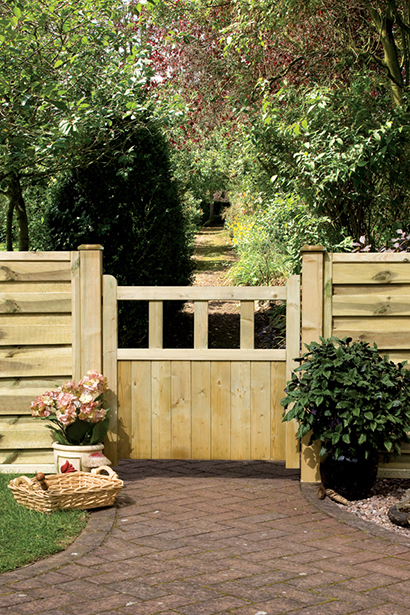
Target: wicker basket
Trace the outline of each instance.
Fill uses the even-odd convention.
[[[47,490],[43,490],[39,481],[35,478],[30,479],[25,476],[21,476],[11,480],[8,486],[17,502],[27,508],[47,513],[60,509],[89,509],[113,505],[117,496],[121,490],[124,483],[109,466],[102,466],[89,472],[75,472],[64,474],[50,475],[46,477]],[[107,472],[108,476],[99,474],[103,471]]]

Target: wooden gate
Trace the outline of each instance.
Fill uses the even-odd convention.
[[[286,286],[276,287],[118,287],[113,276],[103,276],[103,369],[110,383],[117,382],[111,401],[112,424],[107,452],[110,458],[149,459],[247,459],[286,460],[288,467],[299,467],[299,449],[294,425],[282,423],[281,398],[294,365],[292,359],[300,355],[300,276],[291,276]],[[256,300],[286,300],[286,350],[254,350],[254,309]],[[240,349],[208,349],[208,303],[211,299],[240,302]],[[149,347],[145,349],[117,349],[117,302],[130,300],[149,301]],[[166,349],[162,348],[163,328],[163,304],[165,300],[192,301],[194,305],[194,349]]]

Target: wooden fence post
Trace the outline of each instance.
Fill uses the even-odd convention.
[[[117,303],[117,281],[112,275],[103,275],[103,374],[108,378],[109,390],[106,400],[106,404],[110,409],[110,423],[109,430],[104,445],[104,451],[107,456],[112,462],[114,466],[118,464],[118,387],[117,360],[118,334]]]
[[[299,364],[294,359],[300,356],[300,275],[291,275],[287,282],[286,319],[286,381],[291,380],[292,372]],[[294,420],[286,424],[286,468],[300,468],[300,444],[296,436],[298,426],[296,421]]]
[[[302,353],[306,350],[303,344],[308,344],[314,341],[320,342],[319,338],[323,335],[323,304],[324,282],[324,260],[326,249],[322,246],[304,246],[301,251],[302,255]],[[312,446],[308,446],[309,434],[302,439],[301,458],[301,482],[315,482],[320,481],[319,466],[319,456],[320,446],[318,442],[314,443]]]
[[[73,377],[78,379],[84,376],[88,370],[95,370],[102,373],[102,252],[103,248],[99,245],[80,245],[79,249],[79,260],[73,262],[73,310],[74,332],[74,354]]]

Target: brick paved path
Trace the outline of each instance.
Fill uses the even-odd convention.
[[[236,462],[126,461],[121,464],[119,472],[127,484],[120,508],[94,512],[88,531],[64,553],[27,567],[0,576],[0,615],[115,615],[215,615],[219,613],[237,615],[273,615],[287,613],[298,615],[340,615],[352,613],[363,615],[410,615],[410,548],[366,533],[328,516],[308,503],[300,492],[297,472],[285,470],[282,463]]]

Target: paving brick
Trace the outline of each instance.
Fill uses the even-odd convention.
[[[278,588],[278,595],[284,598],[293,600],[299,603],[301,607],[305,605],[316,605],[329,601],[324,596],[318,593],[311,591],[302,590],[287,584],[288,583],[284,582],[277,586]]]
[[[404,608],[395,604],[390,603],[384,605],[370,608],[360,611],[360,615],[409,615],[409,608]],[[313,615],[319,615],[318,613]]]
[[[216,615],[219,613],[225,613],[236,607],[242,606],[245,604],[243,600],[230,596],[225,596],[213,600],[192,604],[187,607],[181,607],[177,610],[186,615]]]
[[[396,589],[398,589],[398,585],[397,581],[394,577],[381,574],[371,573],[369,574],[365,574],[358,578],[348,580],[340,583],[340,586],[345,588],[349,590],[358,591],[364,591],[374,589],[381,587],[392,586]]]
[[[58,595],[42,599],[36,599],[36,600],[15,605],[16,614],[21,613],[25,615],[32,615],[41,614],[49,610],[57,609],[61,607],[67,607],[76,603],[86,602],[85,598],[61,592]]]
[[[403,606],[409,607],[409,595],[396,590],[395,587],[390,586],[386,587],[378,588],[374,590],[366,591],[363,595],[371,601],[373,600],[378,601],[382,604],[387,603],[392,603],[397,604]]]
[[[300,589],[314,589],[319,588],[324,585],[328,585],[330,583],[337,583],[344,580],[344,576],[339,574],[328,572],[320,571],[319,573],[306,575],[302,574],[287,581],[288,584],[299,588]]]
[[[402,562],[396,558],[391,557],[387,557],[376,561],[372,561],[357,565],[357,568],[363,568],[367,571],[375,571],[373,572],[389,575],[397,579],[408,580],[410,579],[410,569],[406,569],[402,567]]]
[[[355,612],[352,608],[353,605],[339,601],[334,601],[312,607],[306,607],[299,610],[294,614],[301,615],[344,615],[351,614]],[[361,615],[365,613],[360,607],[357,612]],[[366,615],[370,615],[370,610],[368,614],[366,610]],[[389,615],[393,615],[391,612]],[[405,615],[400,613],[399,615]]]
[[[354,591],[343,588],[336,584],[332,585],[321,587],[316,590],[317,594],[322,595],[326,599],[338,599],[355,607],[359,607],[363,608],[376,606],[384,604],[386,601],[386,594],[393,593],[389,590],[384,590],[385,594],[381,593],[377,594],[378,590],[363,592]],[[404,593],[400,595],[404,598]]]

